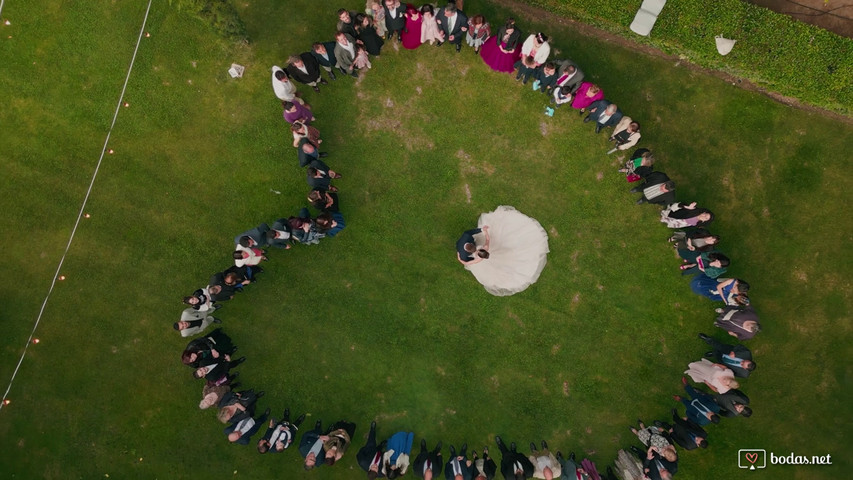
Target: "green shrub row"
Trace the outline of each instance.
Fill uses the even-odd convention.
[[[586,23],[641,43],[651,45],[669,54],[679,55],[700,66],[715,69],[752,81],[761,87],[810,104],[846,115],[853,115],[853,39],[846,38],[815,26],[796,21],[785,15],[739,0],[681,0],[668,2],[662,11],[649,37],[642,37],[633,33],[629,27],[643,0],[520,0],[525,3]],[[738,41],[729,55],[723,57],[717,52],[714,37],[719,34]]]
[[[231,0],[168,0],[171,5],[182,11],[189,11],[195,14],[208,23],[221,36],[229,40],[237,42],[248,42],[248,34],[247,29]]]

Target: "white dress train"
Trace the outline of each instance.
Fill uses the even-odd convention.
[[[521,213],[511,206],[499,206],[495,211],[481,214],[478,221],[478,227],[489,226],[490,245],[489,249],[490,257],[479,262],[465,266],[485,288],[491,295],[508,296],[522,291],[537,281],[547,261],[547,255],[549,251],[547,234],[538,221]],[[485,237],[477,234],[478,247],[482,246]]]

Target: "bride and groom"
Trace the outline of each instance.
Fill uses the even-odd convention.
[[[498,296],[508,296],[522,291],[536,282],[546,263],[549,250],[547,234],[538,221],[519,212],[512,206],[499,206],[495,211],[481,214],[478,221],[478,228],[465,231],[457,242],[457,258],[491,294]]]

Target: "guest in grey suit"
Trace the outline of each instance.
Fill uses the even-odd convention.
[[[578,90],[584,79],[584,73],[573,60],[566,59],[564,60],[557,60],[554,62],[558,67],[556,83],[558,87],[568,86],[573,94]]]
[[[265,223],[264,223],[235,237],[235,245],[245,248],[263,248],[266,244],[266,232],[269,231],[269,226]]]
[[[352,36],[346,34],[339,31],[335,36],[336,43],[335,46],[334,53],[338,66],[346,73],[354,77],[358,76],[354,63],[357,54],[355,41]]]
[[[210,312],[202,312],[198,311],[193,308],[187,308],[182,312],[180,320],[173,325],[174,329],[180,332],[182,337],[188,337],[196,335],[202,332],[212,323],[220,323],[222,321],[208,314]]]

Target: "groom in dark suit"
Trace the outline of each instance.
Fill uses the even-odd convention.
[[[468,19],[464,13],[457,9],[454,2],[451,2],[436,14],[435,19],[440,30],[444,33],[446,41],[456,46],[456,51],[460,53],[461,47],[461,43],[467,31]],[[437,46],[441,46],[444,42],[439,42]]]
[[[406,19],[405,17],[406,7],[397,0],[384,0],[383,7],[385,11],[385,21],[387,32],[386,39],[390,40],[396,32],[399,41],[401,41],[401,34],[406,25]]]

